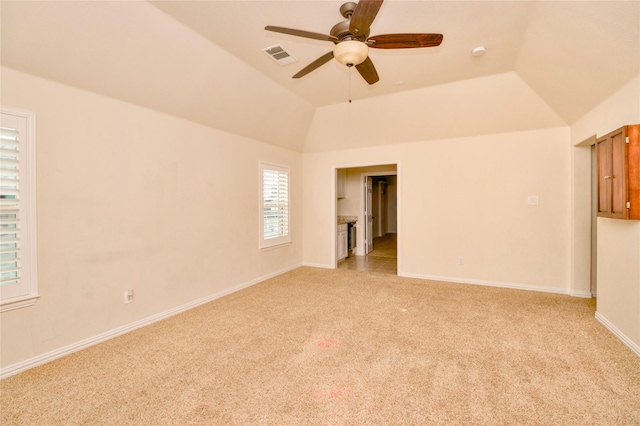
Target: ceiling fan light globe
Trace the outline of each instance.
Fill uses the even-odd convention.
[[[358,65],[365,61],[368,56],[369,47],[365,43],[354,40],[347,40],[336,44],[333,50],[333,54],[336,60],[342,64],[349,66]]]

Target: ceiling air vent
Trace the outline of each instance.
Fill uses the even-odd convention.
[[[295,62],[298,60],[280,45],[275,45],[262,49],[263,52],[269,56],[280,65],[284,65]]]

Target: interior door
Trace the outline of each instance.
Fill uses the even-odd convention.
[[[366,224],[366,228],[365,237],[366,241],[365,250],[366,254],[370,253],[373,249],[373,217],[372,212],[372,195],[373,179],[367,175],[366,180],[366,206],[365,210]]]

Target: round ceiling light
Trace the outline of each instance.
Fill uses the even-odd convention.
[[[335,45],[333,52],[335,59],[339,62],[345,65],[350,66],[358,65],[365,61],[368,56],[368,47],[365,43],[355,40],[346,40],[348,41],[343,41]]]

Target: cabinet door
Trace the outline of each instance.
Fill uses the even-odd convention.
[[[628,199],[627,188],[627,174],[626,167],[627,161],[625,135],[626,137],[625,128],[612,132],[596,141],[598,198],[598,216],[613,218],[619,218],[626,219],[627,211],[626,203]]]
[[[610,217],[617,218],[625,218],[627,211],[626,203],[628,199],[627,188],[627,171],[626,169],[627,161],[625,135],[624,129],[621,129],[609,135],[611,145],[610,168],[611,172],[610,176],[611,194],[611,198]]]
[[[348,238],[347,231],[341,231],[339,232],[338,233],[338,239],[337,243],[338,247],[338,260],[341,260],[347,257],[348,245]]]
[[[347,257],[348,241],[347,230],[348,224],[339,224],[337,228],[337,237],[336,241],[337,249],[337,257],[339,261]]]
[[[608,216],[610,213],[610,203],[611,205],[610,194],[611,189],[610,184],[611,169],[610,171],[611,145],[608,135],[596,140],[597,175],[597,197],[598,201],[597,206],[597,214],[600,216]]]
[[[601,217],[640,220],[640,125],[628,125],[614,131],[596,140],[597,168],[597,188],[598,192],[597,199],[597,215]]]

